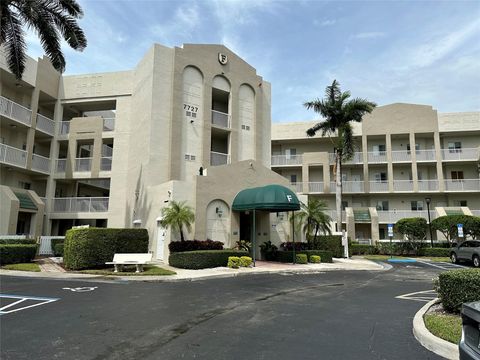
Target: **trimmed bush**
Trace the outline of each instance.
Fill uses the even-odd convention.
[[[417,240],[423,240],[426,236],[427,224],[427,220],[421,217],[414,217],[412,218],[404,218],[397,221],[395,225],[395,231],[405,237],[410,241]]]
[[[59,257],[63,257],[64,255],[64,243],[57,243],[59,244],[55,244],[53,247],[54,256]]]
[[[203,241],[197,240],[188,240],[184,241],[176,241],[169,243],[169,249],[171,253],[178,252],[192,251],[203,250],[223,250],[223,242],[217,241],[207,240]]]
[[[454,270],[441,273],[438,278],[435,285],[443,306],[445,310],[452,312],[459,312],[463,303],[476,301],[480,301],[480,269],[462,269],[460,270]]]
[[[352,255],[373,255],[378,254],[378,250],[376,246],[371,245],[351,244],[349,248],[350,251]]]
[[[193,251],[185,252],[171,253],[169,257],[169,264],[174,267],[189,269],[200,269],[227,266],[228,258],[232,256],[240,257],[243,256],[248,256],[248,253],[244,251],[230,250],[203,250],[199,251]]]
[[[296,254],[296,263],[301,264],[306,264],[308,263],[308,259],[306,254]]]
[[[253,261],[251,257],[247,256],[243,256],[241,257],[240,258],[240,266],[243,267],[249,267],[251,266]]]
[[[227,265],[229,268],[233,268],[236,269],[240,267],[240,258],[236,256],[230,256],[229,258],[228,256],[228,261]]]
[[[321,263],[321,257],[317,255],[311,255],[309,258],[309,262],[312,263]]]
[[[24,244],[28,244],[32,245],[37,243],[35,239],[4,239],[0,238],[0,245],[3,244],[18,244],[16,245]]]
[[[333,262],[332,257],[332,253],[328,251],[318,250],[302,250],[298,252],[295,253],[298,254],[306,254],[308,258],[309,257],[313,255],[315,255],[320,256],[323,262],[326,263],[331,263]],[[288,263],[292,263],[293,261],[293,251],[280,251],[276,254],[278,255],[278,260],[279,262]]]
[[[342,244],[341,235],[328,235],[326,236],[320,236],[315,240],[312,239],[308,244],[310,250],[325,250],[330,251],[333,255],[333,257],[341,258],[344,256],[344,252]],[[349,240],[349,246],[350,244],[350,238]]]
[[[0,244],[0,265],[8,264],[25,263],[31,262],[34,258],[37,252],[37,244]]]
[[[424,249],[420,249],[418,255],[422,256],[435,257],[449,257],[451,249],[447,248],[422,248]]]
[[[57,244],[63,244],[65,240],[66,239],[62,238],[60,239],[51,239],[51,244],[53,250]]]
[[[83,228],[81,229],[71,229],[67,231],[64,244],[64,264],[67,269],[72,270],[88,269],[92,268],[105,267],[105,262],[111,262],[115,253],[148,253],[148,247],[149,237],[146,229],[126,229],[104,228]]]
[[[309,243],[301,242],[294,242],[296,243],[290,242],[282,242],[280,246],[281,250],[286,251],[293,251],[294,245],[295,243],[295,251],[300,251],[309,249],[308,244]]]

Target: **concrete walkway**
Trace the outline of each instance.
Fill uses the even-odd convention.
[[[221,278],[243,276],[253,274],[269,274],[273,273],[290,274],[321,273],[326,271],[339,270],[360,270],[377,271],[386,269],[381,264],[365,259],[334,259],[334,263],[306,264],[289,264],[272,262],[256,261],[256,267],[248,268],[231,269],[227,267],[221,267],[209,269],[195,270],[182,269],[174,268],[166,264],[160,263],[153,264],[169,270],[175,271],[178,274],[167,276],[112,276],[71,273],[66,271],[50,259],[48,259],[45,264],[40,264],[42,272],[30,272],[7,270],[0,270],[0,275],[5,275],[31,277],[65,279],[110,279],[128,281],[159,281],[166,282],[202,280],[214,278]]]

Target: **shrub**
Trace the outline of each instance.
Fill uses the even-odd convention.
[[[268,261],[275,261],[277,258],[278,247],[273,244],[272,244],[270,240],[269,240],[260,245],[260,249],[262,257],[263,258]]]
[[[0,264],[2,265],[6,264],[25,263],[31,262],[34,258],[37,252],[37,244],[0,244]]]
[[[320,263],[321,261],[321,257],[317,255],[311,255],[309,258],[309,262],[312,263]]]
[[[371,245],[351,244],[349,248],[352,255],[373,255],[378,253],[378,250],[376,246]]]
[[[249,267],[251,266],[253,261],[251,257],[247,256],[243,256],[241,257],[240,258],[240,266],[243,267]]]
[[[301,264],[306,264],[308,263],[308,259],[306,254],[296,254],[296,263]]]
[[[377,245],[378,253],[384,255],[390,255],[390,254],[398,256],[405,255],[415,255],[420,254],[423,248],[429,245],[427,243],[411,241],[403,241],[401,242],[392,242],[392,244],[389,242],[382,242]]]
[[[480,217],[475,216],[463,215],[448,215],[439,217],[433,220],[431,224],[433,229],[439,231],[446,237],[449,242],[453,241],[458,237],[457,230],[457,224],[463,224],[463,228],[465,236],[470,236],[474,238],[480,235]]]
[[[29,245],[35,244],[37,243],[35,239],[4,239],[0,238],[0,245],[3,244],[18,244],[16,245],[25,244],[31,244]]]
[[[334,257],[340,258],[344,256],[344,252],[341,237],[340,235],[327,235],[323,236],[319,236],[316,240],[312,240],[308,245],[310,250],[326,250],[331,252]],[[350,239],[349,244],[350,246]]]
[[[187,252],[171,253],[169,257],[169,264],[174,267],[189,269],[198,269],[211,268],[223,266],[227,266],[228,260],[229,257],[234,256],[239,257],[248,255],[248,253],[244,251],[230,250],[205,250],[201,251],[191,251]]]
[[[105,262],[111,262],[115,253],[144,253],[148,252],[148,245],[149,237],[146,229],[126,229],[104,228],[83,228],[81,229],[71,229],[67,231],[64,244],[64,264],[67,269],[72,270],[76,270],[100,267],[106,267]]]
[[[459,312],[463,303],[476,301],[480,301],[480,269],[462,269],[460,270],[454,270],[441,273],[438,278],[435,285],[443,306],[447,311],[454,312]]]
[[[63,257],[64,255],[64,243],[58,243],[53,246],[53,250],[54,256],[59,257]]]
[[[55,239],[51,239],[51,244],[53,250],[57,244],[63,244],[65,240],[64,238],[53,238]]]
[[[427,220],[423,218],[419,217],[415,217],[411,218],[403,218],[396,222],[395,227],[396,232],[402,235],[410,241],[415,240],[423,240],[426,236],[427,224]]]
[[[251,248],[251,242],[246,240],[240,240],[236,242],[236,249],[239,250],[250,252]]]
[[[169,249],[171,253],[178,252],[192,251],[203,250],[223,250],[223,242],[217,241],[207,240],[203,241],[197,240],[189,240],[185,241],[176,241],[169,243]]]
[[[295,251],[307,250],[309,247],[308,248],[308,243],[302,242],[294,242],[296,243],[290,242],[282,242],[280,246],[281,250],[286,251],[293,251],[294,245],[295,243]]]
[[[240,258],[236,256],[230,256],[229,258],[228,256],[228,261],[227,266],[230,268],[235,268],[235,269],[239,268],[240,264]]]
[[[422,256],[435,257],[449,257],[450,255],[450,251],[452,251],[448,248],[424,248],[419,251],[418,255]]]
[[[328,251],[320,250],[302,250],[295,254],[301,253],[299,254],[305,254],[309,257],[313,255],[315,255],[320,256],[323,262],[326,263],[331,263],[333,262],[332,257],[332,253]],[[293,251],[279,251],[278,254],[278,261],[285,263],[292,263],[293,261]]]

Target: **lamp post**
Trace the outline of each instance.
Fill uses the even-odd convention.
[[[431,198],[429,197],[428,196],[425,200],[427,205],[428,219],[429,232],[430,234],[431,246],[433,249],[433,240],[431,224],[430,210],[430,206]]]

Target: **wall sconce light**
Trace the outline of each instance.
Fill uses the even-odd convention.
[[[216,207],[216,214],[219,215],[217,216],[221,218],[223,213],[223,212],[220,208]]]

